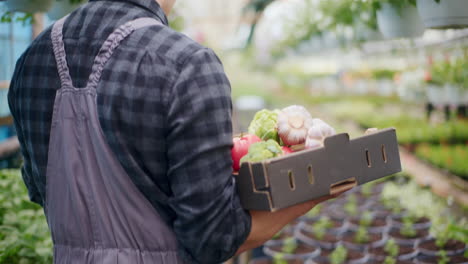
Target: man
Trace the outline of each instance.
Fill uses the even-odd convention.
[[[8,96],[11,112],[14,117],[24,161],[22,172],[31,200],[43,206],[54,240],[54,263],[220,263],[239,253],[261,245],[289,222],[308,211],[320,201],[313,201],[272,213],[242,210],[231,173],[231,153],[232,139],[230,85],[215,53],[167,27],[167,16],[175,0],[92,0],[42,33],[18,60]]]

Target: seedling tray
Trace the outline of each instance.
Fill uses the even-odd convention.
[[[324,147],[316,149],[299,151],[285,156],[255,163],[243,163],[236,178],[236,182],[242,205],[245,209],[273,211],[331,194],[337,193],[347,188],[363,184],[401,171],[401,165],[395,128],[388,128],[350,140],[347,133],[338,134],[325,139]]]

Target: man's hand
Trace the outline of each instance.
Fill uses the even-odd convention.
[[[306,213],[318,204],[327,200],[335,198],[352,188],[352,185],[350,187],[336,194],[323,197],[290,207],[274,212],[262,211],[250,211],[252,219],[252,224],[250,233],[247,239],[238,250],[236,254],[237,255],[243,252],[257,247],[263,244],[270,239],[286,225],[297,218]]]

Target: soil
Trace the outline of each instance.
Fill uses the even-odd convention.
[[[427,229],[416,230],[416,235],[412,237],[408,237],[401,234],[400,235],[400,230],[396,229],[389,233],[390,235],[391,236],[400,239],[408,239],[423,238],[428,236],[429,232]]]
[[[449,251],[460,250],[464,248],[465,248],[466,245],[463,242],[455,240],[448,240],[444,247],[443,248],[439,248],[435,243],[435,239],[431,239],[423,242],[418,246],[420,247],[429,250],[434,251],[438,251],[442,249],[445,250]]]
[[[430,222],[430,219],[426,217],[421,217],[416,219],[412,222],[415,224],[418,224]],[[399,218],[401,219],[395,218],[394,221],[399,224],[403,225],[403,222],[399,221],[403,219]]]
[[[331,263],[329,259],[326,257],[330,255],[332,251],[325,251],[327,252],[323,253],[324,250],[322,250],[322,252],[319,258],[315,258],[314,261],[315,263],[320,264],[329,264]],[[348,262],[351,261],[360,259],[364,257],[364,254],[360,252],[356,251],[348,250],[348,254],[347,259]]]
[[[331,243],[335,243],[339,241],[339,240],[338,236],[329,233],[325,233],[325,235],[322,239],[318,239],[312,231],[307,230],[303,230],[304,235],[305,235],[310,238],[314,240],[318,240]]]
[[[332,223],[332,228],[339,228],[343,226],[344,225],[344,221],[343,220],[331,219],[330,218],[330,222]],[[313,224],[314,224],[319,220],[305,220],[305,222],[307,226],[307,228],[312,228]]]
[[[293,253],[291,254],[305,254],[314,252],[316,249],[316,247],[310,246],[302,243],[298,243],[297,247]],[[282,252],[282,245],[276,245],[270,247],[273,251],[280,252]]]
[[[348,250],[347,260],[350,261],[360,259],[364,257],[364,254],[360,252],[352,250]]]
[[[248,263],[253,264],[273,264],[273,260],[269,259],[256,259],[258,260],[253,260],[250,262]],[[290,264],[303,264],[304,262],[303,260],[299,259],[296,259],[292,260],[288,260],[287,263]]]
[[[371,222],[370,227],[383,227],[387,225],[387,221],[384,219],[378,218],[376,218]],[[358,219],[354,219],[356,220],[351,220],[352,223],[356,225],[360,225],[359,221],[361,221]]]
[[[423,257],[419,259],[418,260],[416,263],[423,264],[438,264],[439,258],[440,257]],[[466,263],[468,262],[468,258],[466,258],[462,255],[458,256],[456,256],[450,257],[450,259],[448,263],[453,264],[457,264]]]
[[[356,242],[355,242],[354,238],[355,236],[355,232],[349,232],[345,234],[342,239],[343,240],[347,242],[355,244],[360,244]],[[369,242],[367,243],[362,243],[365,244],[369,244],[378,241],[382,239],[382,234],[378,234],[370,233],[368,234],[369,238]]]
[[[414,264],[414,262],[410,261],[398,261],[397,259],[396,264]],[[370,261],[365,264],[382,264],[382,261],[378,261],[374,260],[372,261]]]
[[[387,254],[384,250],[384,246],[380,246],[382,247],[371,248],[369,251],[369,253],[377,256],[383,256],[381,257],[387,256]],[[409,254],[415,251],[416,250],[412,247],[408,246],[399,246],[399,255],[404,255]]]

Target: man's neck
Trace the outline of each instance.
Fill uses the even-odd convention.
[[[155,0],[160,6],[163,10],[166,15],[167,16],[168,16],[170,12],[172,7],[169,6],[167,1],[165,0]]]

